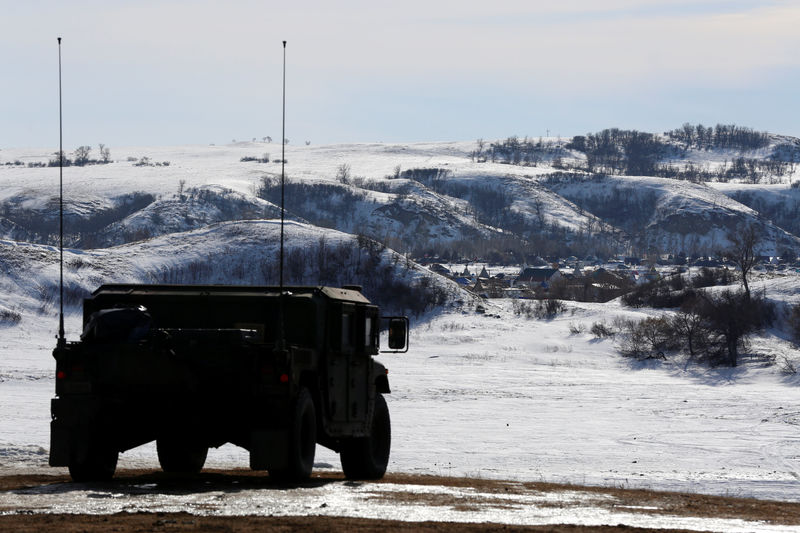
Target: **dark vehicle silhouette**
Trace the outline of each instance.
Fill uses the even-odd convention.
[[[74,481],[104,480],[113,477],[119,453],[155,440],[159,461],[165,472],[192,473],[202,470],[209,448],[231,443],[249,450],[251,469],[265,470],[279,479],[300,480],[310,477],[317,443],[338,452],[346,478],[375,479],[384,476],[389,459],[391,436],[389,412],[383,395],[390,392],[386,368],[376,360],[382,321],[388,321],[389,348],[395,352],[407,350],[408,320],[404,317],[380,317],[378,307],[370,303],[357,287],[265,287],[261,286],[131,285],[102,285],[84,302],[83,333],[79,342],[61,342],[54,352],[56,363],[56,396],[52,401],[50,466],[67,466]]]

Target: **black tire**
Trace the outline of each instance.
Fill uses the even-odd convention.
[[[376,395],[370,434],[369,437],[348,439],[345,443],[340,453],[341,464],[345,475],[348,479],[354,479],[371,480],[383,478],[388,466],[391,446],[391,424],[388,407],[382,395],[378,393]]]
[[[196,474],[201,471],[205,463],[208,451],[208,447],[194,443],[188,439],[180,437],[171,436],[157,439],[157,451],[159,462],[163,471],[167,473],[186,474]]]
[[[317,425],[315,407],[311,395],[307,389],[302,388],[294,405],[292,423],[289,429],[288,456],[288,462],[286,466],[278,468],[269,468],[270,477],[288,481],[302,481],[309,478],[313,469],[316,446],[316,433]]]
[[[82,457],[76,454],[71,457],[68,466],[69,472],[73,481],[78,482],[101,482],[110,480],[113,476],[115,472],[117,464],[119,452],[108,444],[96,438],[91,438],[85,456]]]

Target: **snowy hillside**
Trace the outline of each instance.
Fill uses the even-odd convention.
[[[708,185],[655,177],[606,176],[555,176],[545,180],[546,185],[556,193],[597,214],[610,224],[622,229],[645,250],[692,250],[696,253],[713,254],[729,247],[728,233],[749,224],[755,225],[762,238],[760,249],[766,255],[778,255],[778,250],[788,249],[797,250],[800,242],[797,237],[764,219],[759,212],[733,199],[743,186],[719,188]],[[796,191],[783,186],[784,191]]]
[[[92,250],[66,249],[64,256],[65,270],[64,277],[66,310],[76,314],[72,318],[79,321],[79,306],[83,298],[103,283],[190,283],[278,285],[279,220],[254,220],[216,224],[187,232],[171,234],[111,248]],[[453,282],[440,277],[374,242],[331,230],[323,230],[302,223],[288,222],[286,226],[286,259],[285,278],[289,284],[358,284],[363,286],[365,294],[388,311],[415,315],[456,300],[470,300],[469,296]],[[58,250],[51,246],[0,240],[0,263],[4,268],[0,283],[0,309],[7,309],[19,316],[14,322],[38,321],[47,315],[55,324],[59,291]]]
[[[575,169],[602,164],[624,169],[624,150],[617,159],[596,161],[597,156],[573,148],[577,141],[548,139],[530,145],[534,155],[500,157],[510,141],[492,143],[493,155],[478,156],[473,142],[286,146],[287,204],[289,218],[374,239],[402,252],[451,251],[468,258],[511,248],[530,255],[693,254],[711,254],[728,247],[727,235],[744,225],[755,224],[763,237],[759,251],[766,255],[800,251],[797,190],[791,187],[797,139],[771,135],[758,150],[704,147],[661,136],[657,173],[686,179],[588,172]],[[247,141],[226,146],[149,147],[112,149],[111,164],[67,167],[64,172],[67,244],[83,249],[102,248],[230,220],[275,218],[279,196],[280,146]],[[53,157],[50,149],[5,149],[0,152],[0,235],[8,239],[54,245],[57,239],[57,168],[42,166]],[[726,182],[692,183],[713,174]]]

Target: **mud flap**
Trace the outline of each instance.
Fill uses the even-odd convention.
[[[289,444],[289,434],[287,430],[276,429],[254,430],[251,435],[250,458],[250,468],[253,470],[264,470],[278,468],[284,468],[288,466]]]
[[[65,427],[57,421],[51,421],[49,463],[50,467],[65,467],[69,465],[70,453],[70,433],[69,429]]]
[[[89,445],[89,430],[98,410],[96,398],[84,398],[67,400],[55,398],[51,399],[51,413],[53,418],[50,424],[50,443],[49,466],[69,466],[70,462],[76,459],[84,460],[88,453]]]

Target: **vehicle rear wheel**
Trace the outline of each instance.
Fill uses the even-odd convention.
[[[303,388],[298,395],[293,412],[292,424],[289,430],[288,455],[288,463],[283,467],[269,469],[269,476],[283,480],[301,481],[309,478],[313,468],[316,445],[316,432],[317,426],[315,408],[311,395],[307,389]]]
[[[194,474],[199,473],[202,469],[205,463],[208,451],[208,447],[191,442],[189,439],[173,436],[157,439],[157,451],[159,462],[164,472],[169,473]]]
[[[370,434],[368,437],[348,439],[341,450],[340,457],[342,466],[345,476],[349,479],[379,479],[383,477],[388,466],[391,444],[391,425],[388,407],[382,395],[376,394]]]
[[[78,482],[92,482],[107,481],[111,479],[115,473],[119,452],[109,444],[96,437],[89,439],[88,445],[85,454],[73,453],[69,461],[68,467],[70,475],[73,481]]]

